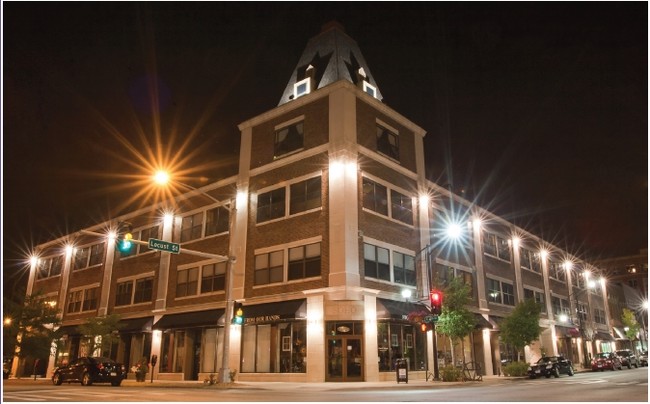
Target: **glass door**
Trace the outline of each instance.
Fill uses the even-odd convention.
[[[339,336],[335,337],[328,337],[327,348],[327,381],[363,381],[363,355],[361,338],[353,336]]]

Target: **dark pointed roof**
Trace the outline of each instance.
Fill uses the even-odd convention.
[[[345,34],[343,27],[338,22],[332,22],[323,26],[321,33],[309,41],[286,87],[278,106],[294,99],[294,84],[306,78],[311,74],[313,78],[313,91],[340,80],[345,80],[357,85],[363,80],[375,87],[376,91],[375,97],[381,101],[382,96],[376,83],[356,42]],[[365,77],[359,75],[360,68]],[[308,71],[310,66],[313,67],[313,71]]]

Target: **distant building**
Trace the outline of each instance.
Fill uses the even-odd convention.
[[[406,359],[412,376],[424,378],[427,370],[450,363],[478,362],[486,375],[499,374],[502,363],[516,358],[514,351],[499,341],[499,322],[523,299],[535,299],[542,307],[540,339],[526,349],[527,362],[543,354],[563,354],[578,363],[593,352],[615,350],[608,306],[604,301],[609,286],[600,280],[596,267],[425,179],[424,130],[382,102],[380,87],[355,42],[333,23],[309,41],[276,107],[239,125],[242,137],[237,175],[81,231],[38,246],[27,292],[42,290],[63,311],[64,346],[50,359],[48,377],[54,365],[88,353],[88,336],[80,335],[76,327],[89,318],[114,313],[122,315],[121,342],[100,353],[131,366],[144,356],[158,355],[153,378],[171,380],[202,380],[219,370],[222,361],[227,263],[214,255],[237,257],[232,266],[233,300],[243,304],[245,324],[231,327],[228,361],[238,380],[291,381],[373,381],[394,379],[396,359]],[[447,338],[421,331],[417,320],[427,309],[429,292],[433,285],[443,286],[454,276],[470,284],[477,327],[453,353]],[[139,244],[127,254],[117,251],[113,240],[96,236],[122,221],[132,222],[135,240],[156,239],[180,244],[180,254],[158,251]],[[190,250],[207,253],[202,257],[186,253]]]

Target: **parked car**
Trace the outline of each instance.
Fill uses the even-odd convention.
[[[120,386],[121,382],[126,378],[127,371],[124,365],[116,362],[111,359],[103,357],[80,357],[68,365],[56,368],[52,377],[52,381],[54,385],[60,385],[64,382],[79,382],[85,386],[89,386],[95,383],[111,383],[112,386]]]
[[[639,363],[637,358],[635,354],[630,350],[628,349],[623,349],[625,350],[620,350],[616,351],[616,353],[621,359],[622,364],[623,366],[627,366],[629,370],[633,365],[636,369],[637,368],[639,367]]]
[[[612,371],[617,369],[622,370],[622,363],[619,357],[614,353],[596,353],[591,363],[592,367],[592,371],[602,371],[606,369],[611,369]]]
[[[638,356],[640,366],[648,366],[647,354],[647,350],[645,351],[641,351],[639,357]]]
[[[561,356],[549,356],[540,358],[536,363],[529,366],[528,371],[528,376],[532,379],[543,376],[547,378],[553,376],[557,378],[562,374],[567,374],[572,377],[575,374],[571,361]]]

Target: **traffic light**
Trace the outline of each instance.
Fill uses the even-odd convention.
[[[430,293],[431,313],[434,315],[440,315],[442,310],[442,305],[443,295],[441,291],[435,289],[430,291]]]
[[[239,325],[243,325],[244,321],[243,304],[238,302],[234,303],[233,311],[233,315],[232,324]]]
[[[421,324],[420,322],[420,329],[422,332],[426,332],[432,330],[433,328],[433,324],[431,323],[422,322]]]
[[[132,232],[133,230],[131,223],[127,222],[121,222],[118,224],[117,237],[117,247],[120,252],[124,255],[128,255],[132,250],[135,244],[132,242],[133,236]]]

